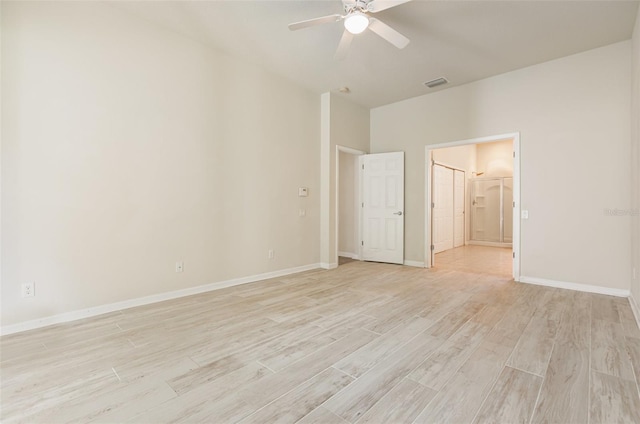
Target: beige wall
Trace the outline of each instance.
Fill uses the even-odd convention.
[[[630,277],[629,220],[605,216],[604,208],[629,208],[630,176],[629,156],[631,45],[626,41],[461,86],[374,109],[371,113],[371,152],[402,150],[406,151],[406,212],[405,251],[407,260],[423,261],[424,255],[424,145],[515,132],[521,132],[521,206],[530,212],[530,219],[522,222],[521,274],[525,276],[628,290]],[[607,84],[602,83],[602,75],[607,75]]]
[[[322,97],[321,116],[322,127],[321,144],[321,179],[322,183],[321,204],[321,262],[324,267],[332,268],[337,266],[336,207],[336,146],[341,146],[365,152],[369,152],[369,137],[370,131],[369,110],[351,102],[338,95],[331,93],[324,93]]]
[[[513,175],[513,139],[508,140],[478,144],[476,153],[477,161],[476,168],[478,173],[483,173],[482,177],[505,177]]]
[[[631,285],[632,295],[636,301],[636,305],[640,305],[640,7],[636,19],[632,42],[632,84],[631,94],[632,98],[631,117],[631,166],[632,170],[631,179],[631,207],[635,214],[632,214],[631,250],[632,254],[632,266],[636,271],[635,279],[632,276]],[[638,318],[640,322],[640,316]]]
[[[103,3],[6,3],[2,4],[2,326],[80,309],[239,277],[319,263],[320,97],[291,83]],[[36,297],[23,299],[19,293],[22,282],[36,281]],[[309,198],[297,197],[298,186],[309,187]],[[174,273],[175,261],[184,261],[184,273]],[[299,208],[307,209],[306,218],[298,218]],[[268,260],[267,249],[275,250],[275,259]]]
[[[472,177],[472,173],[476,171],[477,155],[477,145],[471,144],[472,145],[467,145],[436,149],[432,151],[432,157],[436,162],[466,171],[467,175],[466,174],[467,179]]]

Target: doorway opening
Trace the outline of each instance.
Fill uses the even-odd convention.
[[[361,187],[359,167],[360,158],[365,152],[342,146],[336,146],[336,214],[335,218],[336,226],[336,233],[335,238],[336,242],[337,262],[338,266],[361,259],[360,212],[360,195]]]
[[[425,263],[427,268],[434,267],[509,276],[518,281],[520,268],[519,199],[520,170],[519,163],[519,132],[426,146],[425,167]]]

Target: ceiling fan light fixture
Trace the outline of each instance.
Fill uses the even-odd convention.
[[[344,26],[346,30],[353,34],[359,34],[363,32],[368,27],[369,23],[369,18],[363,13],[359,12],[355,12],[348,15],[344,20]]]

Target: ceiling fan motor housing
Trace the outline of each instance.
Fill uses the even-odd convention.
[[[369,11],[367,7],[368,4],[370,0],[358,0],[354,2],[343,2],[345,13],[348,15],[352,13],[357,12],[365,13]]]

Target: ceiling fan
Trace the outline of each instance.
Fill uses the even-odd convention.
[[[379,36],[400,49],[406,47],[410,40],[406,37],[387,25],[370,15],[410,1],[411,0],[365,0],[347,1],[343,0],[344,11],[345,15],[335,14],[289,24],[288,28],[292,31],[328,23],[343,21],[345,29],[338,46],[335,56],[336,59],[341,59],[345,57],[354,35],[362,33],[368,28]]]

